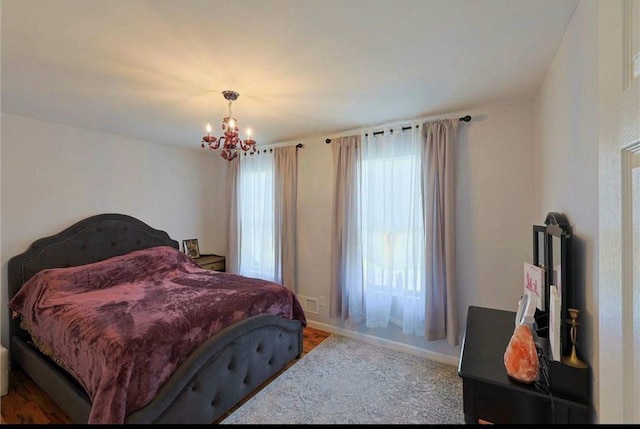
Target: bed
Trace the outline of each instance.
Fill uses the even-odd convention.
[[[145,373],[143,382],[136,380],[130,385],[145,386],[158,377],[162,381],[142,407],[118,411],[122,417],[96,417],[96,409],[104,408],[107,401],[102,399],[92,402],[91,398],[105,398],[109,395],[97,395],[90,383],[77,376],[92,369],[69,366],[69,360],[57,359],[68,350],[48,351],[35,331],[46,337],[45,329],[37,330],[35,316],[31,326],[25,317],[10,317],[10,346],[11,366],[20,368],[47,392],[74,423],[213,423],[268,380],[302,355],[303,329],[307,322],[296,296],[290,291],[290,308],[284,301],[263,306],[270,311],[262,311],[257,304],[251,304],[251,313],[241,317],[237,308],[227,324],[221,325],[219,321],[207,321],[207,327],[213,334],[200,333],[206,328],[189,326],[189,337],[206,338],[190,348],[172,347],[173,354],[186,353],[168,374]],[[10,301],[36,301],[21,298],[31,288],[41,288],[38,294],[51,293],[44,285],[54,276],[60,279],[76,278],[89,267],[100,267],[110,274],[104,278],[113,279],[128,269],[113,270],[114,264],[127,263],[146,267],[150,277],[142,279],[145,285],[157,285],[157,292],[170,290],[181,296],[176,289],[194,282],[195,290],[213,294],[213,288],[203,282],[211,280],[223,285],[221,294],[244,296],[240,290],[256,291],[247,285],[254,280],[229,273],[220,273],[202,269],[179,252],[178,243],[165,232],[153,228],[139,220],[125,214],[100,214],[80,221],[57,234],[37,240],[25,252],[10,259],[8,267]],[[154,260],[171,257],[180,274],[175,274],[174,284],[166,285],[173,271],[155,275]],[[115,360],[134,355],[130,350],[140,350],[132,338],[131,347],[109,348],[102,360]],[[154,369],[162,358],[162,346],[147,354],[143,353],[120,367],[135,368],[140,356],[153,357],[147,367]],[[63,290],[76,306],[83,301],[74,286]],[[105,280],[92,273],[91,281],[101,288],[111,287],[112,280]],[[267,281],[265,287],[281,296],[285,293]],[[116,301],[126,303],[137,302],[128,295]],[[113,329],[96,339],[111,338]],[[219,314],[208,306],[203,314]],[[185,341],[177,331],[172,333],[178,341]],[[85,312],[76,307],[74,318]],[[166,332],[182,324],[173,322]],[[85,327],[77,318],[74,327]],[[167,357],[167,368],[175,356]],[[234,308],[227,303],[219,309]],[[101,312],[111,307],[102,305]],[[70,334],[60,330],[68,339]],[[164,264],[164,259],[160,259],[159,266]]]

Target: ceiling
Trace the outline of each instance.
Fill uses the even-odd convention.
[[[208,121],[218,136],[222,118],[227,112],[227,102],[220,92],[230,89],[241,93],[232,110],[242,130],[250,126],[259,145],[330,135],[347,130],[439,114],[500,102],[534,98],[579,0],[89,0],[1,0],[1,83],[3,112],[146,141],[198,148]]]

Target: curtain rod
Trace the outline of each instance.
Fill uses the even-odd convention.
[[[296,149],[302,148],[305,146],[301,143],[299,143],[295,145]],[[246,152],[242,154],[245,156],[248,154],[251,155],[255,154],[252,152],[248,153]],[[266,153],[267,151],[267,149],[263,149],[263,151],[261,152]],[[271,148],[270,147],[269,152],[273,152],[273,148]],[[255,153],[259,154],[261,150],[257,150]]]
[[[467,115],[459,118],[459,121],[468,122],[470,122],[472,118],[470,115]],[[374,137],[376,135],[384,134],[384,131],[373,132]],[[409,126],[407,127],[402,127],[402,131],[410,130],[413,127]],[[325,142],[327,144],[331,143],[331,139],[326,139]],[[391,129],[390,132],[393,133],[393,129]],[[365,134],[366,137],[369,134]],[[418,128],[418,126],[415,127]]]

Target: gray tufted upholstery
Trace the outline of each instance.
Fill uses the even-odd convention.
[[[213,422],[293,360],[300,356],[302,351],[302,333],[300,322],[267,315],[260,315],[245,320],[213,337],[196,350],[163,387],[153,402],[148,406],[131,414],[127,419],[126,423],[194,423]]]

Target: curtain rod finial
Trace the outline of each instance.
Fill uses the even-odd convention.
[[[327,144],[329,144],[331,141],[331,139],[326,139],[325,142]]]

